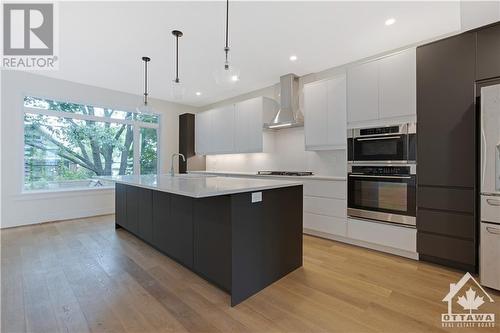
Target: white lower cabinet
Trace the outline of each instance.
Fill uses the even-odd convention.
[[[303,206],[304,212],[308,212],[313,213],[342,218],[346,218],[346,201],[333,198],[315,197],[304,196],[303,201]]]
[[[329,216],[310,213],[304,211],[304,217],[303,224],[305,233],[308,233],[308,230],[312,231],[346,237],[347,235],[347,222],[346,218],[340,218]]]
[[[346,181],[340,181],[318,180],[303,180],[303,190],[304,196],[310,196],[341,199],[346,199],[347,185]]]
[[[346,212],[347,208],[346,193],[346,181],[312,180],[307,180],[303,182],[303,191],[304,195],[303,202],[303,211],[304,209],[303,220],[304,232],[324,236],[333,235],[345,237],[347,234],[347,221]]]
[[[416,229],[396,225],[353,219],[348,219],[347,236],[349,238],[379,245],[405,251],[416,253]]]

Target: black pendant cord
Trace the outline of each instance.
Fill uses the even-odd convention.
[[[174,81],[175,83],[179,83],[180,82],[179,75],[179,37],[180,37],[184,36],[182,32],[177,30],[173,30],[172,33],[176,38],[176,76]]]
[[[142,59],[144,62],[145,74],[144,93],[144,105],[146,105],[147,107],[148,101],[148,63],[150,60],[150,58],[148,57],[142,57]]]
[[[178,59],[179,55],[178,44],[178,36],[176,36],[176,75],[175,82],[178,83],[179,81],[178,67],[179,65]]]
[[[228,40],[228,30],[229,22],[228,24],[229,18],[229,0],[226,0],[226,25],[225,44],[225,49],[224,47],[225,55],[225,69],[227,70],[229,69],[228,58],[229,49]]]

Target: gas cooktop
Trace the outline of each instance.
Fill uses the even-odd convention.
[[[313,174],[313,172],[293,171],[258,171],[258,175],[269,175],[288,176],[312,176]]]

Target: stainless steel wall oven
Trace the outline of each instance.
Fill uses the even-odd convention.
[[[385,222],[402,224],[412,226],[416,226],[416,176],[415,172],[416,166],[414,165],[379,166],[357,165],[350,165],[348,175],[348,216]]]

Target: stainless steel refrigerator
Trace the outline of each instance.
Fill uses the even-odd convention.
[[[481,88],[481,163],[481,196],[480,200],[481,210],[480,241],[480,280],[483,285],[495,289],[500,290],[500,84],[495,84]]]

